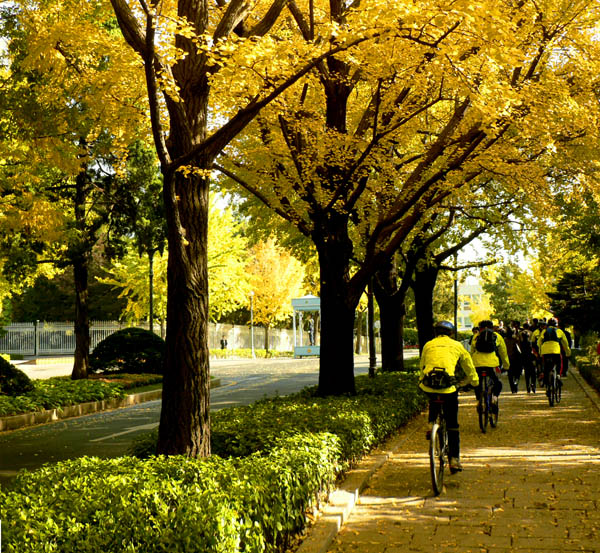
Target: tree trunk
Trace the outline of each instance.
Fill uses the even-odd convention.
[[[381,343],[382,371],[404,371],[403,353],[404,345],[403,339],[406,290],[398,287],[397,278],[397,272],[391,260],[381,268],[373,280],[374,284],[373,288],[380,312],[380,331]]]
[[[432,265],[428,265],[415,271],[415,277],[412,286],[414,292],[416,316],[419,344],[421,352],[425,343],[434,337],[433,327],[434,323],[433,310],[433,295],[439,271],[439,267]]]
[[[89,232],[86,222],[86,205],[88,189],[87,167],[83,164],[75,180],[74,212],[75,226],[78,236],[77,241],[70,245],[70,256],[73,267],[75,294],[75,320],[74,324],[75,342],[74,363],[71,378],[75,380],[87,378],[89,369],[89,354],[90,344],[88,290],[88,263],[92,248],[87,239]]]
[[[363,311],[359,311],[356,316],[356,337],[354,353],[358,355],[362,353],[362,328],[363,324],[364,312]]]
[[[264,348],[266,353],[266,357],[270,356],[269,355],[269,326],[265,324],[264,343]]]
[[[149,264],[149,318],[149,329],[152,333],[154,330],[153,323],[154,319],[153,298],[153,279],[154,275],[153,266],[153,259],[155,250],[151,250],[148,252]]]
[[[183,454],[194,457],[210,455],[209,387],[208,310],[207,233],[208,207],[208,180],[192,173],[188,175],[178,172],[164,175],[165,201],[168,224],[168,290],[166,352],[163,382],[163,395],[159,431],[158,454]]]
[[[89,327],[88,283],[88,261],[86,256],[76,258],[73,262],[75,292],[75,321],[74,325],[75,339],[74,363],[71,378],[75,380],[78,379],[84,379],[88,377],[89,365],[90,336]]]
[[[313,237],[318,251],[320,267],[321,324],[320,349],[319,394],[323,396],[332,395],[355,394],[353,342],[355,311],[361,294],[349,287],[349,270],[352,245],[347,235],[345,221],[331,221],[331,227],[325,231],[315,233]],[[338,228],[337,232],[331,230],[332,227]],[[327,240],[322,240],[325,235]]]

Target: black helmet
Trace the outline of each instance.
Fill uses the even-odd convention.
[[[556,327],[558,323],[556,318],[550,318],[547,323],[548,326],[552,326]]]
[[[442,334],[450,336],[454,331],[454,325],[448,321],[440,321],[434,324],[434,331],[436,336]]]

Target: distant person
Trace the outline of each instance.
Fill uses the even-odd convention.
[[[468,341],[469,345],[469,352],[472,348],[472,344],[474,339],[477,335],[479,331],[479,330],[478,326],[473,326],[472,329],[472,335],[470,336]]]
[[[536,393],[536,370],[531,341],[531,333],[529,323],[524,323],[519,333],[519,340],[522,358],[523,371],[524,371],[527,393]]]
[[[565,353],[564,349],[561,347],[561,352],[563,368],[563,377],[566,377],[568,373],[569,363],[569,357]],[[572,350],[573,344],[571,334],[566,328],[565,324],[559,321],[558,328],[563,331],[567,340],[568,345]]]
[[[309,317],[308,323],[309,329],[309,345],[314,347],[315,343],[315,322],[313,317]]]
[[[506,334],[504,338],[507,350],[507,354],[509,359],[510,365],[508,372],[508,378],[511,391],[513,394],[518,392],[518,385],[523,368],[522,361],[522,354],[519,341],[519,331],[520,323],[517,321],[512,321],[511,325],[506,330]]]
[[[227,349],[227,347],[228,343],[226,337],[225,339],[225,335],[223,335],[220,341],[221,350],[223,350]]]

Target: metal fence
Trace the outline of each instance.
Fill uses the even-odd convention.
[[[27,356],[60,355],[72,355],[75,349],[74,323],[36,322],[38,323],[13,323],[4,327],[0,341],[0,353],[18,354]],[[209,349],[220,349],[221,338],[225,337],[228,349],[251,348],[252,333],[249,326],[209,323]],[[90,350],[93,350],[96,345],[107,336],[123,328],[134,326],[148,329],[148,323],[137,323],[133,325],[124,324],[117,321],[91,321],[90,326]],[[269,349],[276,351],[292,351],[294,342],[293,330],[285,329],[269,329]],[[254,347],[259,350],[264,348],[265,328],[255,326],[253,330],[254,338]],[[155,324],[153,329],[155,333],[164,337],[164,327]],[[304,340],[308,340],[306,332]]]

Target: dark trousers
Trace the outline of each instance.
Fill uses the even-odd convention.
[[[492,394],[496,396],[500,395],[502,388],[502,383],[496,373],[495,368],[491,367],[476,367],[477,373],[480,379],[480,382],[475,391],[477,399],[481,398],[482,388],[482,383],[481,374],[484,369],[489,377],[492,381]]]
[[[523,356],[523,365],[525,376],[526,386],[529,391],[536,382],[537,373],[532,354],[531,355]]]
[[[443,408],[447,427],[448,435],[449,456],[459,458],[460,454],[460,442],[458,416],[458,390],[457,392],[442,394],[432,393],[428,393],[429,399],[429,422],[433,423],[437,416],[440,406],[435,400],[439,398],[443,403]]]
[[[518,385],[521,375],[523,371],[523,360],[521,355],[515,355],[510,358],[510,367],[508,370],[508,378],[510,387],[512,392],[515,393],[518,391]]]
[[[546,386],[548,382],[548,377],[551,370],[555,365],[556,367],[557,375],[561,375],[562,371],[562,361],[561,354],[544,354],[543,357],[544,383]]]

